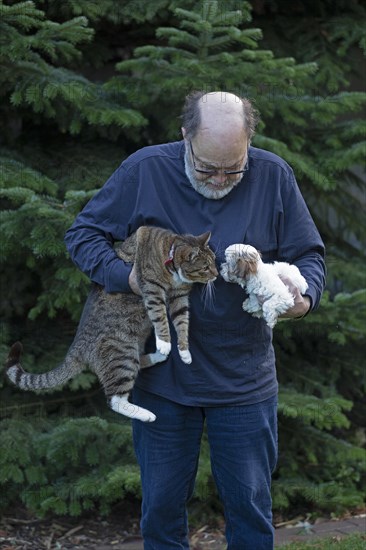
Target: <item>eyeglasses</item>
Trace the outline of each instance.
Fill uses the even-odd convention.
[[[193,165],[194,168],[196,172],[209,176],[217,174],[217,173],[222,170],[220,168],[208,169],[198,169],[196,166],[195,160],[196,158],[193,149],[191,141],[189,141],[190,149],[192,157]],[[248,161],[246,161],[246,163],[243,169],[239,170],[223,170],[223,173],[228,176],[233,175],[244,174],[248,169]]]

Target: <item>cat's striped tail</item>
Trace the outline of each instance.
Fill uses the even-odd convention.
[[[16,342],[11,347],[5,366],[6,374],[11,382],[21,389],[26,390],[32,390],[52,388],[61,385],[65,383],[74,376],[83,370],[82,368],[78,369],[73,368],[68,368],[67,361],[66,361],[58,367],[46,373],[38,374],[33,374],[25,372],[20,363],[20,359],[23,349],[21,342]]]

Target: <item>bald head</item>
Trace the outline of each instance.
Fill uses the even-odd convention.
[[[192,93],[187,96],[182,115],[183,123],[183,136],[188,140],[196,142],[198,140],[201,144],[208,140],[210,141],[210,148],[215,155],[218,148],[226,144],[235,147],[244,140],[247,142],[251,140],[255,132],[255,128],[258,118],[257,114],[249,100],[227,92],[221,91],[206,93],[197,91]]]
[[[249,139],[247,130],[243,100],[232,93],[220,92],[215,92],[204,94],[198,92],[187,97],[186,106],[192,106],[186,110],[183,118],[186,125],[181,129],[186,140],[193,142],[199,159],[206,163],[220,164],[224,166],[233,166],[243,157],[248,146]],[[191,117],[186,116],[190,111]]]
[[[195,140],[201,144],[201,152],[205,155],[210,150],[210,156],[219,157],[224,153],[226,157],[229,149],[231,160],[238,159],[246,147],[248,139],[245,127],[243,103],[240,98],[232,94],[220,92],[204,94],[199,103],[200,122]]]
[[[199,103],[199,107],[201,118],[201,129],[206,126],[216,125],[221,126],[220,122],[224,122],[237,123],[244,127],[244,113],[242,100],[234,94],[221,92],[212,92],[202,96]]]

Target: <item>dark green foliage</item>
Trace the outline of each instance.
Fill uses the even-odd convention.
[[[41,515],[51,512],[62,514],[79,515],[83,509],[87,510],[98,504],[102,512],[108,511],[110,504],[121,499],[127,494],[139,494],[139,474],[137,466],[133,464],[133,452],[131,446],[131,425],[127,423],[93,417],[85,418],[63,418],[59,416],[55,419],[33,417],[31,424],[22,417],[2,422],[2,431],[0,459],[0,482],[3,488],[1,500],[3,505],[18,497],[30,509]]]
[[[2,328],[0,335],[1,359],[14,339],[22,339],[25,349],[24,366],[32,372],[46,371],[61,362],[71,341],[90,282],[68,259],[62,237],[80,209],[111,174],[126,155],[147,144],[180,139],[180,111],[185,95],[193,89],[226,90],[251,98],[262,116],[253,144],[281,155],[293,166],[301,188],[327,246],[328,286],[319,310],[300,322],[282,322],[274,329],[280,387],[280,456],[273,489],[275,511],[299,510],[336,512],[361,504],[365,433],[364,380],[365,297],[364,254],[362,246],[365,241],[364,206],[365,179],[360,170],[365,154],[361,68],[365,43],[361,23],[365,15],[361,2],[264,2],[172,0],[117,2],[113,0],[0,1],[0,83],[2,135],[0,139],[1,249],[1,292]],[[105,513],[110,505],[130,493],[140,496],[139,475],[132,451],[130,423],[109,412],[94,376],[84,372],[59,392],[21,393],[1,379],[1,504],[3,508],[19,500],[41,515],[49,511],[76,515],[96,505]],[[210,468],[207,442],[204,438],[193,509],[220,510]]]

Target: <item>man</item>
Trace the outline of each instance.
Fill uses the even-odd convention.
[[[134,402],[154,412],[158,419],[150,425],[134,420],[134,444],[141,471],[143,498],[141,527],[146,550],[168,550],[188,548],[186,504],[193,492],[203,426],[206,421],[211,457],[212,472],[225,510],[228,550],[270,550],[273,546],[270,483],[277,456],[277,384],[271,331],[263,320],[254,318],[241,310],[245,292],[237,285],[227,283],[220,277],[215,283],[215,296],[207,300],[198,284],[191,293],[190,347],[194,361],[188,366],[180,360],[172,332],[172,351],[166,362],[140,373],[133,395]],[[114,241],[124,239],[142,225],[162,226],[178,233],[200,234],[208,230],[212,233],[210,242],[220,265],[224,260],[225,247],[235,243],[251,244],[260,250],[264,261],[280,260],[296,264],[310,285],[304,297],[286,280],[295,298],[295,306],[286,312],[286,317],[301,317],[318,305],[324,285],[324,248],[289,166],[276,155],[250,146],[256,123],[255,113],[249,101],[224,92],[206,94],[198,92],[187,97],[183,115],[183,141],[144,148],[127,158],[79,216],[65,237],[72,259],[94,281],[104,286],[107,292],[139,292],[133,269],[117,258],[112,248]]]

